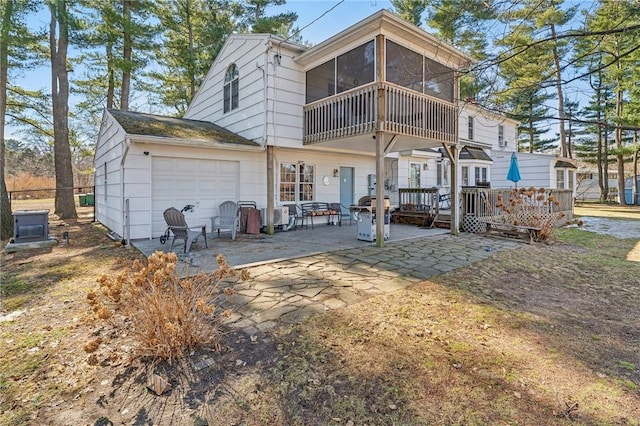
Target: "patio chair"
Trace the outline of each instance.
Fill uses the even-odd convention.
[[[208,248],[206,233],[206,226],[202,226],[200,230],[190,229],[185,219],[184,214],[175,208],[172,207],[165,210],[163,214],[169,230],[174,235],[171,244],[170,251],[172,251],[176,240],[181,238],[184,242],[184,252],[186,253],[190,251],[192,243],[196,241],[201,236],[203,236],[206,248]]]
[[[240,226],[240,219],[238,205],[232,201],[225,201],[219,205],[219,216],[211,217],[212,229],[212,235],[213,237],[216,230],[219,238],[220,230],[230,230],[232,235],[232,240],[235,240],[237,232]]]
[[[294,225],[293,223],[294,230],[297,230],[300,225],[301,227],[304,223],[305,218],[302,213],[302,210],[300,206],[296,204],[286,204],[283,206],[288,207],[289,211],[289,216],[294,218]]]
[[[354,219],[352,213],[349,208],[345,206],[340,203],[329,203],[329,208],[340,212],[339,219],[339,223],[341,227],[343,219],[348,218],[349,220],[349,225],[352,225]]]

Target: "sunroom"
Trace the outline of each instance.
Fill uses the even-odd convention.
[[[304,67],[305,75],[306,102],[303,108],[303,145],[376,153],[376,180],[382,182],[384,178],[384,157],[391,152],[443,147],[451,161],[452,188],[456,188],[455,175],[458,139],[458,83],[460,72],[466,69],[473,61],[469,56],[388,12],[381,11],[301,54],[296,61]],[[380,184],[376,195],[381,210],[384,191]]]

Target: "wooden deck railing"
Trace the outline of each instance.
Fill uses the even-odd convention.
[[[374,82],[315,102],[304,106],[304,144],[311,144],[338,138],[373,132],[377,130],[378,100],[378,88],[383,90],[385,101],[383,119],[380,123],[380,130],[388,131],[393,133],[429,139],[439,142],[455,143],[455,132],[457,109],[454,104],[426,95],[412,91],[400,86],[385,82],[381,83]]]

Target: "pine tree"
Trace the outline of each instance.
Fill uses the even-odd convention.
[[[266,11],[267,7],[274,6],[281,6],[286,4],[286,0],[244,0],[244,18],[243,20],[244,30],[253,33],[263,33],[272,34],[296,41],[300,41],[295,37],[295,33],[293,26],[298,17],[295,12],[286,12],[273,15],[267,15]]]
[[[533,26],[521,23],[512,27],[507,35],[495,42],[497,46],[511,53],[499,65],[498,70],[504,85],[503,89],[494,94],[495,102],[506,107],[509,116],[519,121],[518,136],[519,146],[531,152],[544,151],[553,147],[553,141],[540,139],[542,135],[548,131],[548,126],[545,119],[549,113],[549,108],[546,104],[552,97],[539,82],[548,71],[547,64],[551,61],[551,57],[542,46],[533,45],[534,40],[533,35],[535,30]]]
[[[224,42],[229,34],[237,28],[237,19],[243,11],[239,4],[232,1],[223,1],[213,2],[202,0],[173,0],[158,2],[156,12],[163,30],[162,40],[154,52],[159,70],[148,73],[152,82],[146,86],[154,102],[171,108],[181,117],[195,95]]]
[[[488,22],[495,18],[495,11],[485,0],[431,0],[427,9],[427,26],[435,30],[438,38],[464,51],[475,59],[480,61],[487,58],[487,32],[483,30]],[[479,93],[490,84],[481,73],[469,72],[462,75],[460,82],[460,99],[477,98]]]
[[[69,44],[69,37],[72,25],[72,17],[69,9],[70,3],[66,0],[50,0],[49,6],[51,14],[49,34],[49,41],[51,65],[51,74],[52,80],[51,84],[54,139],[54,154],[56,178],[55,212],[60,219],[73,219],[77,217],[73,192],[73,174],[69,136],[69,82],[68,77],[67,56]]]
[[[396,13],[403,19],[417,26],[421,26],[422,20],[422,15],[425,10],[427,6],[428,0],[391,0],[391,3]]]
[[[11,85],[9,80],[12,72],[29,68],[38,57],[38,48],[34,46],[38,37],[27,28],[25,21],[25,16],[36,8],[36,2],[25,0],[3,0],[0,4],[0,240],[10,238],[13,234],[13,219],[6,185],[5,142],[4,134],[7,117],[16,111],[16,105],[11,102],[10,91],[14,90],[20,93],[20,89]]]
[[[633,155],[633,149],[629,142],[633,139],[624,130],[627,118],[624,107],[634,86],[637,82],[632,81],[633,75],[637,72],[638,46],[640,46],[640,31],[632,31],[613,33],[606,33],[607,29],[636,24],[640,24],[640,5],[629,2],[617,2],[601,1],[599,8],[594,14],[587,19],[587,28],[593,31],[605,31],[603,35],[593,37],[591,43],[596,46],[594,55],[600,55],[604,64],[603,80],[613,89],[614,97],[614,109],[608,111],[615,126],[614,131],[615,148],[613,152],[616,157],[618,177],[618,192],[621,204],[625,205],[624,188],[625,171],[624,164],[626,159],[631,159]],[[631,106],[631,112],[637,107]]]

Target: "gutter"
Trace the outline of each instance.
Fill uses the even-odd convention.
[[[133,139],[132,143],[145,143],[172,146],[206,148],[212,148],[243,151],[264,151],[265,147],[258,144],[254,145],[246,145],[230,143],[222,143],[206,141],[199,141],[191,139],[174,138],[166,137],[143,135],[132,135],[131,138]]]

